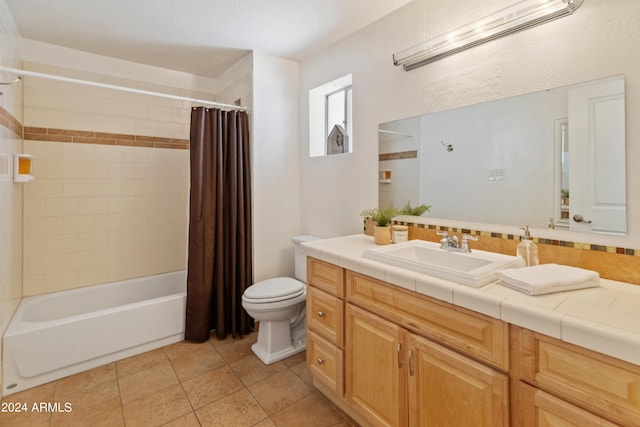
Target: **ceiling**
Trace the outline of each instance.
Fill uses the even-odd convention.
[[[5,0],[12,14],[20,35],[24,38],[96,54],[214,78],[250,51],[255,50],[288,59],[297,60],[330,45],[388,14],[411,0],[107,0]]]

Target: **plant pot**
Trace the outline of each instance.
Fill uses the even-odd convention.
[[[385,245],[391,243],[391,226],[380,226],[376,225],[374,231],[374,242],[379,245]]]
[[[377,222],[370,219],[371,218],[366,218],[364,222],[364,234],[370,236],[374,236],[374,229],[377,224]]]

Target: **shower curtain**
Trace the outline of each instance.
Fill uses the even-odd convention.
[[[248,334],[253,328],[253,320],[241,307],[241,297],[244,290],[252,284],[252,240],[249,141],[248,117],[246,112],[230,111],[198,107],[191,110],[190,153],[190,196],[186,323],[185,340],[203,342],[209,339],[210,333],[214,329],[218,338],[225,338],[229,332],[234,336]]]

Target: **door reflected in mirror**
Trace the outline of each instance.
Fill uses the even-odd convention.
[[[466,221],[545,228],[551,225],[572,230],[622,235],[626,233],[625,134],[624,77],[617,76],[590,82],[581,83],[381,124],[379,128],[379,171],[387,171],[392,179],[379,181],[379,205],[402,206],[407,203],[432,205],[429,216]],[[579,221],[573,220],[576,215],[583,218]]]

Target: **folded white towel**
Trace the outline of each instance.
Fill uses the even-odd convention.
[[[595,287],[599,286],[600,282],[599,273],[597,272],[569,266],[554,264],[541,264],[541,265],[512,269],[507,269],[499,271],[498,276],[502,284],[530,295],[538,295],[557,292]]]

